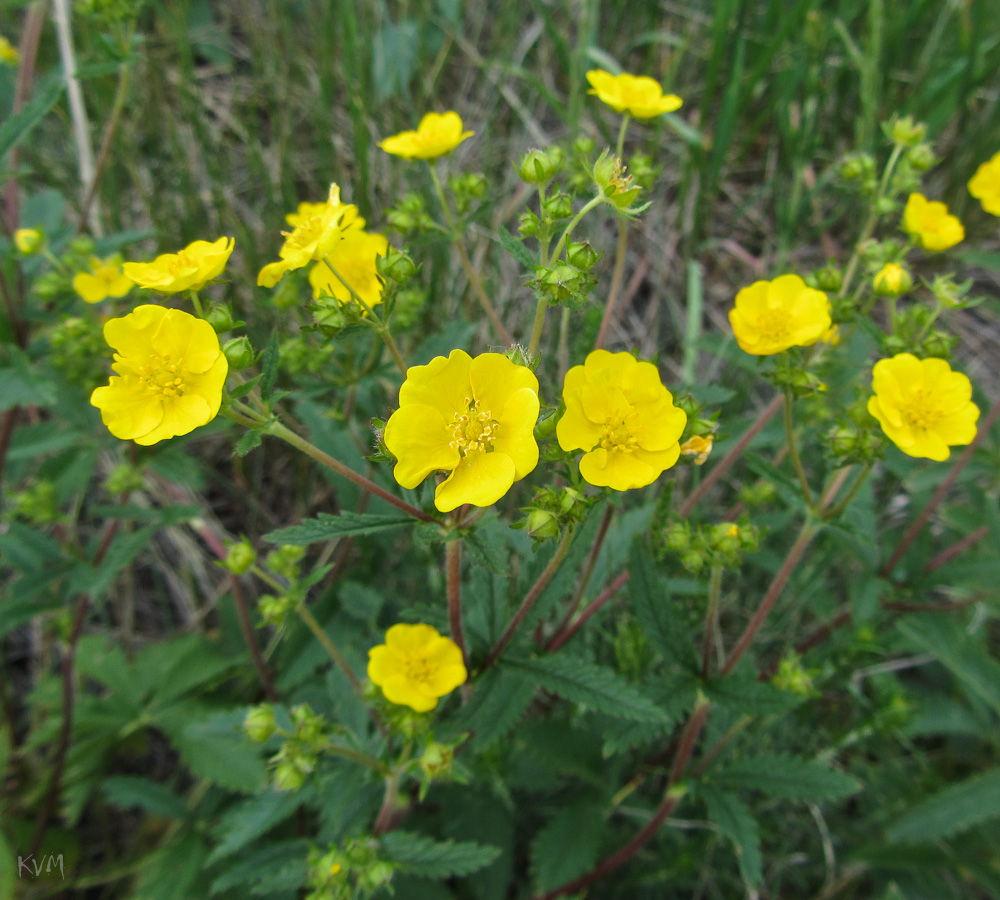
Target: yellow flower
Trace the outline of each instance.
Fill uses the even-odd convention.
[[[359,228],[348,231],[327,257],[329,262],[369,307],[382,303],[382,284],[378,277],[376,267],[376,257],[385,255],[389,247],[387,239],[379,234],[368,233]],[[309,281],[312,286],[314,298],[318,299],[323,296],[333,296],[342,304],[353,302],[350,292],[322,260],[312,268],[309,275]]]
[[[90,260],[90,272],[82,272],[75,275],[73,281],[73,289],[88,303],[97,303],[109,297],[119,298],[127,295],[133,286],[133,281],[123,273],[120,255],[101,260],[93,256]]]
[[[625,73],[615,76],[603,70],[597,69],[587,72],[587,79],[593,88],[587,93],[595,95],[618,113],[626,112],[639,119],[652,118],[675,110],[681,107],[683,101],[676,94],[664,95],[659,83],[647,76],[635,76]]]
[[[964,239],[964,229],[959,219],[948,213],[947,207],[943,202],[929,201],[921,194],[915,192],[909,196],[903,215],[902,229],[913,237],[922,248],[928,251],[940,251],[950,248]]]
[[[687,421],[686,413],[673,405],[672,396],[662,383],[657,368],[651,363],[638,361],[630,354],[595,350],[587,356],[584,365],[573,366],[566,374],[563,390],[566,411],[556,426],[557,441],[564,451],[580,449],[586,451],[580,462],[580,473],[588,483],[621,491],[648,485],[676,463],[680,454],[679,440]]]
[[[235,245],[234,238],[222,237],[213,242],[199,240],[192,243],[177,253],[159,255],[152,263],[126,262],[123,266],[124,274],[141,287],[165,294],[199,290],[222,273]]]
[[[758,281],[740,290],[735,299],[735,306],[729,313],[729,319],[739,345],[745,352],[755,355],[769,355],[781,352],[793,346],[808,346],[821,339],[831,327],[830,304],[827,295],[821,291],[809,288],[797,274],[786,274],[772,281]]]
[[[840,340],[840,332],[839,325],[834,324],[824,332],[820,339],[822,342],[832,346],[839,344]]]
[[[15,230],[13,237],[15,245],[20,252],[25,255],[30,255],[40,251],[44,244],[44,238],[41,232],[37,229],[23,228]]]
[[[874,277],[873,282],[873,287],[876,293],[886,296],[898,296],[909,291],[912,286],[912,278],[905,268],[895,263],[886,263]]]
[[[219,411],[228,364],[214,329],[206,322],[183,311],[154,305],[139,305],[130,315],[109,319],[104,326],[104,339],[116,351],[112,368],[116,373],[107,385],[93,390],[90,403],[101,410],[102,420],[114,436],[146,445],[189,432],[211,421]]]
[[[306,222],[310,217],[314,216],[321,215],[327,206],[327,201],[317,203],[309,202],[299,202],[296,212],[292,213],[286,214],[285,218],[286,222],[294,228],[295,227]]]
[[[17,66],[20,61],[20,54],[17,48],[13,46],[6,37],[0,35],[0,62],[13,66]]]
[[[968,190],[973,197],[980,200],[983,208],[987,212],[995,216],[1000,216],[1000,151],[989,160],[981,164],[972,178],[968,183]]]
[[[868,402],[868,411],[877,419],[886,435],[908,456],[944,461],[950,456],[949,446],[969,444],[975,438],[979,409],[971,400],[972,389],[969,379],[962,373],[953,371],[947,361],[935,358],[921,360],[908,353],[901,353],[889,359],[880,360],[873,369],[873,395]]]
[[[425,712],[435,708],[439,699],[467,681],[467,673],[460,648],[449,638],[442,636],[434,627],[424,624],[396,624],[386,632],[385,643],[369,650],[368,676],[375,685],[379,686],[388,702],[408,706],[419,712]]]
[[[680,444],[679,451],[681,455],[690,456],[695,456],[694,464],[699,466],[704,464],[707,460],[712,450],[714,439],[712,433],[704,436],[694,435],[682,444]]]
[[[279,252],[280,260],[264,267],[258,275],[257,285],[273,287],[287,271],[304,267],[308,262],[321,260],[329,254],[340,240],[347,229],[354,227],[361,228],[365,221],[358,217],[357,206],[341,203],[339,185],[331,184],[327,201],[322,204],[300,204],[296,214],[291,214],[287,218],[295,217],[297,221],[291,232],[282,232],[285,240]]]
[[[382,140],[378,146],[386,152],[407,159],[431,159],[446,154],[475,133],[470,131],[463,131],[463,122],[457,113],[450,111],[442,114],[431,112],[423,116],[416,131],[405,131]]]
[[[452,473],[436,487],[435,506],[444,513],[466,503],[481,507],[491,505],[536,467],[539,451],[532,432],[539,412],[538,381],[528,367],[516,365],[500,353],[483,353],[474,359],[458,348],[447,357],[435,357],[429,364],[409,368],[399,396],[399,407],[389,419],[384,432],[385,446],[398,458],[393,474],[401,486],[413,489],[433,471],[442,470]]]

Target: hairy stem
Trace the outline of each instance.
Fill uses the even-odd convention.
[[[452,638],[460,649],[465,667],[469,672],[469,660],[465,642],[461,611],[461,539],[455,539],[447,542],[445,546],[446,556],[447,601],[448,605],[449,624]]]
[[[322,645],[334,662],[341,670],[350,683],[355,692],[360,695],[362,691],[361,685],[342,653],[326,633],[318,621],[308,608],[303,601],[296,605],[296,610],[303,621]]]
[[[812,506],[812,495],[801,459],[799,454],[795,437],[793,415],[793,398],[791,389],[786,387],[784,394],[784,421],[789,453],[801,485],[804,498],[808,506]]]
[[[606,305],[597,337],[595,343],[595,350],[603,347],[612,319],[618,296],[622,284],[627,245],[628,221],[623,217],[618,218],[618,235],[614,267]]]

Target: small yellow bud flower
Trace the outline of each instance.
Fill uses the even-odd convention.
[[[941,202],[927,200],[922,194],[914,193],[910,195],[903,214],[902,228],[925,250],[935,252],[947,249],[962,241],[965,236],[962,224],[957,217],[949,214],[947,206]]]
[[[447,154],[475,133],[471,131],[463,131],[463,124],[459,115],[452,111],[441,114],[430,112],[423,116],[416,130],[406,131],[386,138],[377,145],[386,152],[407,159],[431,159]]]
[[[912,278],[907,270],[895,263],[886,263],[873,279],[873,286],[876,293],[883,296],[898,296],[910,290],[912,286]]]
[[[422,624],[410,625],[397,623],[386,632],[385,643],[369,650],[368,676],[381,690],[390,703],[408,706],[418,712],[425,712],[435,708],[440,698],[466,682],[467,674],[460,648],[450,638],[443,636],[430,625]]]
[[[87,303],[98,303],[109,297],[118,298],[126,296],[134,286],[134,282],[124,274],[120,257],[116,256],[107,259],[91,258],[89,263],[90,271],[78,273],[73,277],[73,290]]]
[[[654,79],[646,76],[635,76],[625,73],[615,76],[603,70],[596,69],[587,72],[587,79],[593,88],[588,93],[596,96],[617,112],[629,114],[638,119],[650,119],[674,111],[681,107],[683,100],[674,94],[664,95],[662,88]]]
[[[17,229],[14,233],[14,242],[18,250],[25,255],[30,255],[39,252],[44,245],[44,236],[38,229]]]
[[[1000,216],[1000,151],[989,160],[981,164],[972,178],[968,183],[968,189],[971,195],[980,201],[984,210],[995,216]]]
[[[702,436],[697,435],[690,438],[680,445],[680,454],[686,456],[694,456],[694,464],[700,466],[706,462],[712,450],[714,439],[712,434]]]
[[[13,46],[6,37],[0,35],[0,62],[12,66],[17,66],[20,62],[20,54],[17,48]]]

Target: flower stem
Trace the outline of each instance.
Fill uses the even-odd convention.
[[[525,597],[505,631],[479,670],[478,675],[486,671],[498,658],[513,636],[519,626],[554,575],[564,560],[568,552],[574,532],[573,527],[569,527],[564,535],[553,556],[533,586]]]
[[[616,156],[620,159],[623,155],[626,132],[631,118],[630,114],[626,112],[623,115],[616,146]]]
[[[426,522],[437,523],[436,519],[385,490],[373,482],[324,452],[274,419],[263,426],[264,433],[280,438],[298,449],[318,462],[367,491],[377,496],[417,519]]]
[[[595,344],[595,349],[602,348],[610,325],[622,282],[626,255],[627,243],[628,221],[621,215],[618,220],[618,238],[616,248],[616,254],[611,284],[609,289],[608,298]]]
[[[854,483],[842,499],[834,506],[826,510],[822,516],[824,520],[830,520],[836,517],[846,508],[856,495],[874,466],[872,462],[868,462],[864,466]]]
[[[446,556],[447,601],[448,605],[449,624],[452,638],[461,651],[464,665],[469,671],[469,661],[465,641],[461,613],[461,539],[457,538],[447,542],[445,546]]]
[[[581,601],[593,572],[598,557],[611,523],[615,510],[614,506],[609,503],[605,510],[600,526],[575,592],[560,623],[556,628],[553,636],[560,634],[567,628]]]
[[[702,678],[707,680],[711,657],[711,650],[716,623],[721,592],[721,585],[723,568],[719,565],[712,565],[710,575],[708,605],[706,613],[705,631],[702,649]]]
[[[325,632],[319,622],[313,615],[304,602],[299,602],[296,607],[297,612],[303,621],[322,645],[334,662],[341,670],[350,683],[355,692],[360,695],[362,691],[361,684],[351,669],[341,651]]]
[[[791,389],[786,387],[784,394],[784,421],[790,457],[797,473],[807,505],[812,506],[813,498],[798,450],[795,438],[793,415],[793,398]]]

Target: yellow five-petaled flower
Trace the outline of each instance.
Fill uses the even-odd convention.
[[[419,712],[428,711],[436,707],[439,698],[447,694],[466,681],[467,673],[460,648],[449,638],[443,636],[431,626],[424,624],[396,624],[386,632],[385,644],[369,649],[368,676],[374,684],[380,687],[388,702],[408,706]]]
[[[165,294],[176,293],[189,290],[198,291],[222,273],[235,245],[234,238],[222,237],[213,242],[200,240],[193,242],[177,253],[160,255],[151,263],[127,262],[123,265],[124,274],[139,286]]]
[[[90,403],[101,410],[101,419],[115,437],[133,440],[140,445],[150,445],[171,437],[186,434],[212,420],[219,411],[228,364],[215,331],[207,322],[183,311],[154,305],[139,305],[130,315],[109,319],[104,326],[104,339],[116,351],[112,368],[116,373],[107,385],[93,390]]]
[[[1000,216],[1000,151],[989,160],[981,164],[968,183],[968,189],[971,195],[980,201],[984,210],[995,216]]]
[[[458,348],[447,357],[436,357],[427,365],[410,367],[399,394],[399,407],[388,420],[384,433],[385,446],[398,458],[393,474],[400,485],[413,489],[431,473],[440,469],[451,474],[435,488],[435,506],[444,513],[462,505],[489,506],[501,498],[513,484],[534,470],[540,453],[532,432],[539,413],[538,382],[529,368],[517,365],[499,353],[486,353],[473,358]]]
[[[971,400],[972,390],[970,380],[963,374],[952,370],[948,362],[939,358],[920,359],[907,352],[877,362],[873,371],[873,395],[868,402],[868,410],[879,422],[884,432],[900,450],[910,456],[942,461],[950,456],[949,446],[969,444],[975,438],[979,409]]]
[[[557,424],[556,433],[560,447],[568,452],[579,448],[586,452],[579,462],[580,473],[588,483],[621,491],[647,486],[677,462],[680,453],[679,440],[687,421],[686,413],[673,405],[673,397],[662,383],[657,368],[649,362],[640,362],[627,352],[613,354],[604,350],[595,350],[587,356],[584,365],[573,366],[566,374],[563,391],[566,412]]]
[[[949,213],[946,204],[936,201],[928,201],[922,194],[914,193],[909,196],[903,215],[902,227],[924,250],[935,252],[950,248],[964,239],[964,229],[959,219]]]
[[[830,304],[826,294],[818,290],[809,288],[797,274],[787,274],[770,281],[758,281],[740,290],[735,299],[735,306],[729,313],[729,319],[740,348],[753,355],[770,355],[784,351],[793,346],[808,346],[820,340],[831,329]]]
[[[292,232],[282,232],[285,240],[279,252],[280,260],[265,266],[258,275],[257,285],[272,287],[290,270],[301,268],[311,261],[320,261],[330,254],[349,228],[362,228],[365,221],[358,216],[357,206],[341,202],[339,185],[331,184],[327,201],[322,204],[303,203],[299,205],[297,213],[285,217],[290,223],[294,221]]]
[[[313,266],[308,275],[315,299],[330,295],[343,304],[353,302],[351,292],[334,272],[340,275],[368,307],[381,303],[383,286],[378,276],[375,258],[386,255],[389,246],[388,241],[383,235],[367,232],[360,228],[353,228],[347,232],[326,258]]]
[[[431,112],[423,116],[416,130],[405,131],[387,138],[380,142],[378,146],[386,152],[407,159],[432,159],[446,154],[475,133],[471,131],[464,131],[462,121],[459,115],[451,110],[442,114]]]
[[[74,291],[88,303],[98,303],[109,297],[118,298],[126,296],[134,286],[134,282],[123,273],[120,255],[105,259],[92,257],[89,262],[90,271],[77,273],[72,281]]]
[[[660,84],[648,76],[635,76],[625,73],[615,76],[601,69],[587,71],[587,79],[593,88],[587,93],[595,95],[602,101],[619,113],[627,113],[638,119],[648,119],[677,110],[683,104],[681,98],[672,94],[664,95]]]

